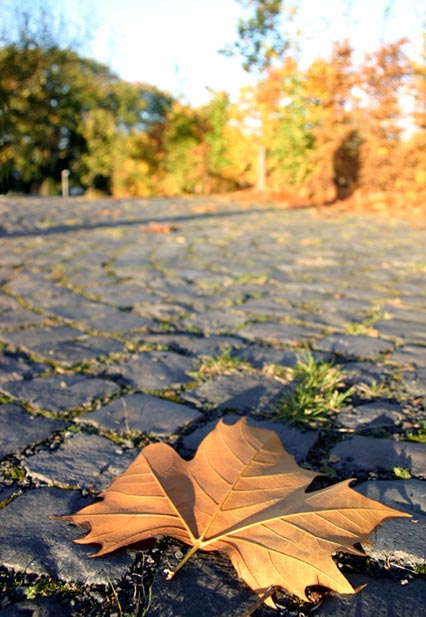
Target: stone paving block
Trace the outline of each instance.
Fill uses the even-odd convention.
[[[410,442],[396,441],[389,439],[378,439],[356,435],[339,443],[331,450],[330,454],[340,459],[339,466],[344,467],[347,471],[362,470],[379,470],[392,471],[394,467],[402,467],[408,470],[414,475],[426,478],[426,444]]]
[[[130,332],[144,330],[158,327],[158,324],[152,320],[138,314],[131,312],[124,312],[124,314],[119,313],[109,316],[94,317],[91,319],[87,319],[83,322],[85,326],[95,331],[108,333],[123,334]]]
[[[393,350],[394,346],[391,342],[378,338],[360,335],[333,334],[315,343],[314,348],[321,351],[329,352],[352,359],[357,359],[372,360],[381,354],[389,352]]]
[[[204,336],[189,334],[181,334],[171,333],[169,334],[153,334],[144,336],[138,341],[141,343],[155,344],[169,346],[172,350],[196,356],[201,356],[216,357],[226,350],[237,349],[243,348],[243,343],[241,339],[235,336],[217,335]]]
[[[342,411],[337,415],[336,424],[344,428],[357,430],[381,428],[386,427],[390,428],[399,425],[404,421],[405,417],[401,406],[393,403],[383,402],[373,402],[357,406],[351,409]]]
[[[54,314],[71,320],[81,325],[85,328],[99,332],[116,333],[126,332],[134,330],[142,330],[156,325],[152,320],[135,313],[127,311],[120,311],[108,306],[93,302],[94,303],[72,306],[58,306],[51,309]]]
[[[287,302],[294,303],[304,303],[312,301],[320,301],[324,298],[327,298],[330,290],[330,285],[325,282],[323,283],[310,283],[300,282],[296,280],[292,281],[288,281],[288,275],[290,274],[294,277],[294,264],[290,263],[283,266],[279,265],[280,266],[275,265],[274,270],[278,271],[272,275],[276,278],[278,272],[283,271],[284,277],[280,280],[284,280],[285,284],[283,292],[283,297]],[[316,277],[318,274],[316,271]]]
[[[409,308],[412,307],[419,308],[424,310],[426,303],[426,296],[421,294],[421,286],[420,288],[416,285],[410,285],[404,289],[404,295],[400,299],[403,304]],[[395,307],[390,310],[393,311]]]
[[[295,365],[297,361],[297,354],[292,351],[282,350],[254,345],[250,345],[238,350],[235,355],[242,360],[250,363],[255,369],[261,369],[270,364],[276,364],[285,367],[291,367]]]
[[[382,503],[399,511],[410,514],[413,518],[396,518],[388,519],[371,534],[372,545],[363,546],[371,557],[385,562],[398,563],[414,566],[424,564],[426,553],[426,482],[418,480],[397,480],[395,481],[370,481],[357,484],[355,490],[368,497]]]
[[[101,428],[124,434],[135,431],[163,435],[169,435],[174,433],[180,428],[201,417],[199,412],[187,406],[157,397],[140,393],[134,393],[115,400],[98,410],[81,416],[76,420],[80,423],[85,423]]]
[[[0,329],[36,324],[46,320],[46,316],[34,312],[26,308],[25,308],[12,298],[6,297],[6,303],[4,297],[0,299]]]
[[[65,318],[77,323],[81,323],[88,320],[114,315],[117,313],[116,309],[105,304],[89,300],[84,298],[80,301],[75,303],[67,303],[62,306],[58,305],[52,307],[51,312],[58,317]]]
[[[181,315],[188,311],[189,307],[174,303],[162,303],[157,301],[145,306],[139,306],[138,310],[145,318],[148,317],[153,320],[166,321],[174,320],[175,321],[179,321]],[[154,321],[150,322],[154,325]]]
[[[247,325],[239,330],[239,335],[247,340],[255,342],[261,341],[272,344],[279,344],[294,345],[311,340],[318,335],[317,331],[310,328],[292,324],[267,322],[260,322]]]
[[[77,374],[69,374],[59,375],[55,374],[30,380],[8,382],[2,385],[1,389],[15,398],[29,403],[36,408],[56,412],[64,412],[89,403],[99,398],[109,396],[120,391],[120,387],[108,380],[97,378],[91,378]]]
[[[278,318],[284,315],[292,315],[292,309],[288,304],[280,303],[269,298],[250,298],[243,303],[240,308],[247,316],[251,317],[258,316],[265,317],[265,316]]]
[[[210,409],[216,408],[220,411],[227,410],[232,410],[247,413],[259,411],[269,411],[275,407],[283,392],[283,385],[277,381],[261,375],[246,375],[236,374],[214,376],[195,389],[184,392],[181,396],[185,400],[194,404]]]
[[[383,307],[383,311],[391,314],[394,318],[404,322],[415,323],[423,325],[426,323],[426,316],[425,303],[423,303],[422,307],[414,308],[405,307],[392,305],[386,305]],[[424,280],[420,282],[424,291]],[[414,293],[416,293],[414,289]]]
[[[37,327],[5,333],[1,336],[8,342],[16,346],[22,347],[33,350],[41,346],[48,349],[48,346],[57,342],[61,342],[73,340],[84,334],[82,331],[67,325],[61,325],[57,326],[43,326]]]
[[[344,363],[341,367],[344,372],[345,383],[349,385],[355,385],[361,383],[371,386],[375,384],[379,384],[385,380],[390,374],[389,367],[386,367],[380,364],[376,364],[372,362],[362,361],[358,362],[354,361]]]
[[[229,309],[224,310],[210,310],[200,313],[196,313],[183,320],[183,326],[188,329],[192,328],[196,328],[207,334],[224,332],[228,332],[246,321],[246,315],[241,311]]]
[[[39,597],[33,600],[23,600],[7,607],[0,611],[0,617],[63,617],[66,612],[67,608],[58,601],[57,601],[51,597]]]
[[[371,308],[371,304],[364,299],[359,298],[347,297],[342,295],[341,297],[335,297],[321,301],[321,311],[333,313],[336,312],[343,312],[348,315],[352,315],[352,321],[356,321],[359,320],[359,316],[368,312]]]
[[[118,475],[124,472],[138,454],[137,450],[124,451],[120,446],[105,438],[95,434],[78,433],[63,443],[58,449],[41,451],[34,455],[24,458],[23,464],[29,475],[34,478],[52,484],[90,489],[99,492],[107,488],[113,479]]]
[[[368,585],[357,593],[352,595],[333,595],[325,601],[323,605],[316,609],[313,614],[318,617],[424,617],[424,599],[426,595],[426,580],[413,580],[403,585],[399,582],[384,578],[376,579],[363,575],[351,575],[347,576],[354,588]]]
[[[152,602],[148,613],[150,617],[193,617],[197,615],[208,617],[217,617],[242,615],[256,604],[257,597],[237,576],[229,561],[223,556],[217,553],[196,553],[172,580],[167,581],[164,572],[166,568],[170,569],[171,564],[176,565],[177,561],[171,550],[163,556],[158,573],[154,579],[152,590]],[[262,609],[262,615],[273,617],[277,613],[272,609]]]
[[[12,486],[4,486],[4,485],[0,483],[0,509],[2,508],[1,504],[3,504],[8,500],[16,493],[18,489],[16,487]]]
[[[389,362],[404,366],[410,366],[419,367],[425,369],[426,367],[426,348],[422,346],[411,345],[407,345],[393,352],[389,357]]]
[[[310,311],[303,314],[297,314],[296,319],[303,319],[312,324],[331,327],[333,330],[340,329],[344,329],[346,326],[354,321],[353,315],[339,311],[327,312],[314,312]]]
[[[0,408],[0,459],[7,455],[20,451],[31,445],[44,441],[67,426],[67,423],[62,421],[35,415],[29,413],[19,406],[14,404],[2,404]]]
[[[47,313],[54,313],[53,309],[54,307],[75,306],[80,304],[85,301],[85,297],[83,295],[64,287],[54,285],[48,289],[43,288],[43,294],[39,292],[36,296],[37,300],[37,305],[41,307]]]
[[[69,326],[46,326],[42,328],[34,328],[7,333],[3,338],[14,345],[25,348],[38,355],[65,364],[72,364],[98,358],[113,353],[118,353],[124,350],[124,344],[110,338],[97,336],[90,336],[81,331]]]
[[[33,362],[29,360],[22,354],[8,354],[0,354],[0,386],[4,383],[11,381],[17,381],[27,379],[29,379],[38,375],[50,368],[49,366],[40,362]]]
[[[110,354],[123,352],[124,344],[113,339],[102,337],[83,335],[76,340],[64,341],[56,341],[51,343],[47,343],[33,347],[32,351],[38,355],[65,364],[70,365],[100,358]]]
[[[278,434],[285,449],[296,458],[299,462],[305,459],[311,449],[317,441],[319,434],[317,430],[302,431],[284,424],[282,422],[270,420],[256,420],[248,416],[248,424],[252,426],[272,430]],[[201,442],[208,433],[214,429],[218,421],[214,420],[202,427],[183,437],[182,441],[184,449],[195,451]],[[225,424],[233,424],[242,417],[235,414],[229,414],[222,418]]]
[[[161,390],[167,388],[174,388],[179,387],[193,380],[188,374],[194,367],[194,360],[185,356],[171,352],[158,352],[154,351],[141,353],[133,356],[127,361],[119,364],[110,364],[105,371],[106,375],[121,377],[121,380],[125,383],[142,390]]]
[[[407,393],[413,396],[418,397],[426,397],[426,368],[421,368],[414,371],[410,371],[399,373],[402,379],[406,389]]]
[[[395,320],[380,320],[374,324],[374,329],[378,331],[381,336],[392,338],[399,341],[403,341],[407,340],[414,343],[422,344],[426,343],[426,331],[424,325],[426,322],[426,314],[424,324],[418,323],[412,323]]]
[[[135,285],[130,285],[123,283],[119,284],[97,285],[96,290],[96,295],[98,295],[104,303],[113,305],[121,309],[128,309],[145,305],[149,306],[153,303],[158,302],[158,297],[153,294],[148,292],[142,287]]]
[[[122,577],[132,562],[131,555],[123,551],[97,559],[91,559],[90,555],[96,552],[93,546],[76,545],[73,540],[84,535],[84,529],[58,520],[52,520],[50,516],[71,514],[89,504],[92,500],[82,498],[79,491],[54,488],[42,488],[31,490],[16,498],[7,506],[0,510],[0,563],[18,572],[23,571],[56,578],[65,581],[72,581],[90,584],[107,584]]]

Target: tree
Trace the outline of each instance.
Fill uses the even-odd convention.
[[[362,90],[363,98],[360,114],[362,128],[361,161],[361,182],[366,187],[378,190],[391,190],[396,187],[401,168],[405,164],[401,159],[401,137],[403,130],[403,115],[401,105],[401,96],[403,92],[403,88],[411,72],[411,63],[404,50],[408,40],[403,38],[393,43],[382,45],[377,51],[367,55],[359,73],[360,79],[359,86]]]
[[[271,67],[274,60],[280,59],[288,48],[288,41],[282,33],[282,20],[284,15],[291,19],[297,10],[293,7],[286,9],[283,0],[237,0],[245,9],[250,11],[249,16],[238,21],[237,28],[237,41],[222,51],[227,55],[239,55],[242,59],[242,66],[246,71],[261,74]],[[257,151],[257,189],[262,192],[266,189],[267,163],[267,152],[262,133],[262,127],[258,126],[254,133],[258,146]]]
[[[300,187],[311,173],[311,167],[310,154],[313,147],[313,139],[307,112],[307,100],[305,79],[296,62],[293,58],[288,57],[277,67],[269,69],[265,79],[257,85],[257,108],[262,113],[261,124],[263,128],[263,144],[268,152],[268,188],[275,192],[280,192],[290,187]]]
[[[71,35],[56,7],[47,0],[21,1],[9,0],[3,12],[3,28],[0,34],[0,121],[3,129],[0,144],[1,177],[4,191],[9,187],[27,191],[37,190],[47,178],[58,179],[62,168],[68,167],[84,148],[81,137],[78,133],[79,114],[94,102],[93,77],[108,71],[102,65],[80,57],[75,50],[83,41],[85,37]]]
[[[93,18],[90,12],[90,6],[86,5],[86,9],[83,13],[84,4],[80,3],[77,12],[75,6],[72,14],[63,12],[63,5],[53,0],[1,0],[1,11],[2,19],[0,27],[0,46],[15,45],[21,49],[39,47],[44,49],[57,48],[72,50],[84,56],[87,51],[87,47],[94,29]]]
[[[165,134],[174,101],[171,95],[147,84],[129,84],[122,82],[119,88],[114,90],[117,99],[114,105],[114,109],[118,116],[119,133],[117,150],[114,154],[114,163],[112,179],[112,191],[115,196],[123,197],[132,196],[145,196],[156,194],[164,176],[165,145],[164,147]]]
[[[353,91],[355,83],[355,73],[352,63],[352,50],[347,41],[334,44],[330,58],[314,60],[307,70],[305,87],[308,119],[311,128],[314,146],[311,152],[312,173],[309,182],[312,194],[321,200],[332,201],[337,197],[346,197],[357,187],[359,173],[359,140],[353,114],[355,102]]]
[[[283,0],[237,0],[243,8],[250,11],[250,15],[243,19],[239,19],[237,26],[237,40],[233,45],[229,45],[221,52],[229,56],[238,55],[242,57],[243,67],[246,71],[256,70],[261,72],[270,66],[273,59],[281,57],[287,47],[287,42],[284,38],[280,29],[283,10]]]
[[[426,32],[423,35],[423,46],[418,55],[412,61],[412,69],[409,78],[409,92],[411,96],[412,104],[412,112],[411,123],[408,124],[408,130],[409,134],[402,143],[402,152],[401,157],[404,162],[404,167],[397,181],[405,183],[403,187],[406,191],[422,196],[426,189]]]
[[[93,61],[80,58],[74,51],[51,47],[46,48],[34,45],[21,47],[13,44],[0,48],[0,95],[4,133],[2,146],[3,158],[3,177],[8,176],[8,184],[13,188],[26,191],[38,190],[46,178],[59,179],[61,170],[65,168],[76,169],[76,163],[88,149],[82,129],[84,115],[97,106],[102,92],[101,83],[114,79],[106,67]]]
[[[23,1],[23,7],[15,6],[15,20],[10,23],[10,31],[5,33],[0,51],[0,125],[3,129],[0,141],[0,155],[2,190],[15,189],[27,192],[41,191],[58,192],[62,169],[70,169],[72,185],[110,192],[117,178],[117,166],[134,155],[140,142],[134,135],[143,133],[147,135],[152,151],[156,148],[165,118],[172,104],[172,97],[147,84],[131,84],[119,79],[106,66],[81,56],[72,47],[73,43],[60,22],[60,16],[54,10],[54,5],[37,0],[33,3]],[[147,152],[150,158],[154,161],[155,154]]]

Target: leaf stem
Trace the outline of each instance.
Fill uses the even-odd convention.
[[[197,543],[189,550],[187,552],[183,558],[178,564],[175,569],[167,574],[166,580],[171,580],[174,576],[189,560],[198,550],[199,548],[199,544]]]

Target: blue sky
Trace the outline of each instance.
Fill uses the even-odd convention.
[[[217,50],[235,40],[237,18],[243,15],[242,10],[236,0],[85,0],[57,0],[54,6],[85,7],[83,12],[89,14],[93,37],[90,54],[107,64],[125,80],[145,82],[183,96],[193,105],[202,104],[210,98],[207,87],[217,90],[226,90],[235,98],[240,87],[251,80],[241,67],[240,59],[220,56]],[[419,50],[421,43],[422,30],[426,30],[426,0],[300,0],[300,8],[295,26],[302,32],[302,62],[308,64],[315,56],[327,54],[332,41],[349,37],[356,50],[355,58],[360,58],[364,52],[376,48],[383,38],[388,41],[404,36],[411,38]],[[391,8],[387,20],[382,19],[387,5]],[[292,0],[287,0],[286,4],[292,4]]]

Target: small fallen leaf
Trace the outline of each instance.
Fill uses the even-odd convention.
[[[173,536],[192,547],[181,561],[173,574],[199,549],[221,551],[228,555],[238,574],[260,597],[272,586],[278,587],[307,600],[306,587],[320,585],[340,593],[356,592],[333,561],[332,555],[339,551],[364,555],[353,545],[368,541],[368,536],[377,525],[387,518],[408,516],[364,496],[351,489],[347,480],[317,491],[305,492],[317,474],[299,467],[292,456],[285,451],[277,434],[269,430],[250,427],[244,417],[233,425],[227,425],[220,421],[214,430],[205,437],[192,461],[184,461],[168,444],[158,443],[146,446],[124,474],[116,478],[98,501],[69,516],[59,517],[90,528],[89,534],[75,541],[82,544],[97,543],[102,545],[96,556],[152,537]],[[266,595],[266,603],[274,608],[274,601]]]

